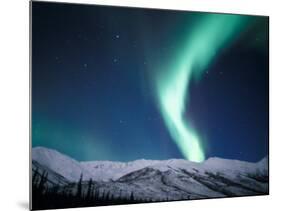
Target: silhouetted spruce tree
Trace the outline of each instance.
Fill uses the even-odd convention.
[[[133,192],[131,192],[130,196],[130,200],[132,203],[135,199],[134,198]]]
[[[94,191],[94,201],[98,202],[100,199],[101,198],[99,188],[96,188]]]
[[[115,199],[118,203],[122,203],[120,202],[123,200],[122,193],[122,189],[121,191],[120,189],[119,194]]]
[[[82,184],[83,174],[81,173],[79,181],[77,185],[77,190],[76,197],[79,198],[77,199],[82,198]]]
[[[38,168],[37,166],[33,174],[32,179],[32,184],[36,184],[37,182],[37,178],[39,173],[38,172]]]
[[[106,194],[105,199],[105,201],[109,201],[110,199],[110,193],[109,190]]]
[[[39,192],[43,193],[44,192],[46,181],[47,183],[48,172],[44,171],[41,176],[41,179],[39,183],[38,188]]]
[[[105,201],[106,195],[105,190],[103,190],[102,195],[100,198],[101,201]]]
[[[89,200],[87,201],[91,200],[92,196],[92,185],[93,183],[91,178],[88,183],[88,190],[87,191],[86,200]]]

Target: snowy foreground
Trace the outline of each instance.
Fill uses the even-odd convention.
[[[32,170],[40,173],[47,172],[47,186],[51,188],[55,186],[59,187],[59,191],[66,191],[73,194],[77,193],[77,184],[82,174],[82,193],[86,193],[88,188],[89,180],[92,179],[94,187],[98,190],[100,194],[110,192],[112,197],[130,197],[130,194],[134,193],[134,198],[142,200],[159,201],[207,198],[234,196],[257,195],[268,194],[268,159],[267,157],[256,163],[216,158],[210,158],[202,163],[196,163],[181,159],[161,160],[138,160],[126,163],[120,162],[103,161],[79,162],[54,150],[41,147],[32,148]]]

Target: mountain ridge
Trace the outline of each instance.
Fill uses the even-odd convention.
[[[78,181],[82,173],[83,175],[83,179],[88,180],[91,178],[98,181],[104,181],[115,180],[131,172],[136,171],[149,166],[162,171],[168,170],[172,166],[175,168],[191,169],[208,170],[211,166],[213,170],[218,170],[223,169],[231,172],[234,171],[239,171],[243,172],[248,171],[252,172],[256,170],[264,171],[268,171],[268,157],[263,158],[259,162],[253,163],[245,161],[226,159],[215,157],[209,158],[202,163],[198,163],[182,159],[154,160],[139,159],[137,160],[127,162],[113,161],[84,161],[80,162],[68,156],[63,154],[56,150],[43,147],[34,147],[32,150],[32,160],[33,160],[60,174],[70,181]]]
[[[194,199],[213,198],[235,196],[258,195],[268,194],[268,156],[258,162],[254,163],[243,161],[218,158],[211,158],[201,163],[196,163],[182,159],[158,160],[146,160],[142,159],[125,163],[121,162],[105,161],[79,162],[54,150],[40,147],[32,149],[32,165],[33,179],[35,174],[47,175],[47,190],[55,190],[57,195],[75,196],[79,193],[80,196],[88,195],[91,188],[97,198],[107,199],[110,204],[109,198],[114,199],[121,199],[129,200],[131,196],[135,201],[164,201]],[[83,178],[79,177],[83,174]]]

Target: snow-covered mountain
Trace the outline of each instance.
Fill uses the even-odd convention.
[[[42,147],[36,147],[32,149],[32,160],[35,161],[44,166],[61,175],[70,181],[78,181],[80,177],[82,173],[85,180],[86,180],[90,179],[92,174],[77,161],[55,150],[50,149]]]
[[[58,175],[70,183],[64,185],[64,190],[75,193],[76,189],[72,182],[77,182],[83,173],[83,191],[87,191],[88,181],[91,177],[94,182],[95,188],[101,193],[109,192],[114,196],[118,196],[123,195],[128,196],[133,192],[135,198],[144,199],[148,199],[156,201],[190,199],[232,196],[268,194],[268,157],[256,163],[252,163],[243,161],[217,158],[210,158],[202,163],[196,163],[181,159],[159,160],[138,160],[125,163],[121,162],[103,161],[79,162],[54,150],[41,147],[32,148],[32,153],[33,165],[50,172],[51,179],[57,180]]]

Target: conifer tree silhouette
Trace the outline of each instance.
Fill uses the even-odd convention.
[[[87,200],[90,200],[92,197],[92,185],[93,183],[91,178],[88,183],[88,189],[86,197]]]
[[[79,198],[77,199],[82,198],[82,186],[83,174],[81,173],[79,181],[77,185],[77,192],[76,197]]]

